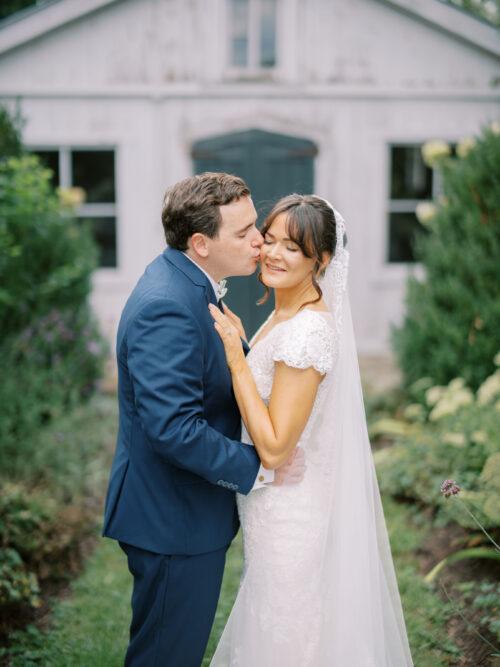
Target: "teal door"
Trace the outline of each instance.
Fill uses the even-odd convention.
[[[243,178],[249,186],[258,215],[259,227],[275,202],[281,197],[294,192],[305,194],[314,192],[314,158],[317,152],[315,144],[305,139],[252,129],[247,131],[218,136],[197,142],[193,147],[192,152],[195,174],[207,171],[222,171],[235,174]],[[248,336],[252,336],[274,307],[272,296],[263,306],[256,306],[256,301],[264,294],[264,289],[257,279],[258,271],[251,277],[235,277],[228,280],[228,291],[225,301],[243,320]]]

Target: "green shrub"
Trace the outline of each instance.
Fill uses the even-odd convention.
[[[60,416],[86,398],[94,391],[96,382],[100,376],[106,354],[106,346],[86,305],[75,311],[63,311],[53,310],[33,322],[18,335],[10,337],[0,348],[0,352],[3,378],[0,384],[0,402],[2,409],[0,420],[0,451],[4,465],[4,471],[22,477],[28,461],[37,455],[33,450],[33,433],[49,420]]]
[[[41,167],[36,156],[26,156],[19,158],[12,158],[0,164],[0,340],[19,332],[36,318],[48,314],[52,309],[63,310],[77,310],[86,302],[90,289],[91,274],[96,262],[96,251],[89,229],[77,225],[69,210],[64,210],[50,183],[50,171]]]
[[[16,625],[16,619],[30,617],[26,612],[39,604],[39,587],[47,580],[65,579],[77,569],[80,563],[79,548],[82,539],[94,533],[102,511],[102,498],[108,475],[116,434],[116,407],[114,398],[96,395],[91,401],[59,417],[33,434],[29,441],[20,443],[20,454],[14,467],[9,459],[9,467],[1,467],[0,478],[0,629]]]
[[[500,434],[498,427],[500,404],[498,397],[500,393],[500,375],[498,371],[483,383],[475,396],[465,385],[463,379],[457,377],[446,387],[429,387],[426,392],[428,405],[409,422],[404,435],[396,439],[394,446],[379,451],[375,455],[380,486],[383,491],[392,495],[405,497],[436,508],[439,516],[444,521],[452,520],[467,528],[477,528],[476,524],[455,498],[445,499],[440,495],[440,485],[444,479],[453,478],[462,488],[460,497],[486,528],[494,529],[500,527],[500,507],[498,501],[500,490]],[[427,409],[429,417],[426,421],[424,416]]]
[[[439,164],[444,190],[435,214],[429,224],[429,234],[422,236],[415,251],[425,270],[425,278],[421,281],[412,276],[408,282],[406,300],[406,317],[401,328],[393,332],[393,343],[406,386],[424,377],[430,377],[438,384],[445,384],[459,374],[473,390],[493,371],[491,359],[500,347],[500,210],[500,133],[496,125],[491,129],[485,129],[475,142],[464,143],[457,151],[462,157],[441,157]]]
[[[22,154],[21,129],[21,120],[19,116],[12,117],[6,109],[0,105],[0,162],[10,157],[17,157]]]
[[[106,348],[88,307],[91,273],[95,265],[96,252],[89,230],[78,226],[72,216],[71,209],[61,205],[50,184],[50,172],[40,166],[35,156],[9,159],[0,164],[0,363],[2,381],[0,385],[0,454],[5,471],[16,470],[31,454],[30,447],[35,431],[46,422],[89,396],[102,372]]]

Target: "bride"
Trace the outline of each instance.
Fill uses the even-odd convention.
[[[269,214],[262,229],[261,282],[275,293],[275,310],[256,335],[246,359],[239,337],[244,334],[239,319],[226,307],[224,313],[210,306],[216,329],[223,342],[237,400],[245,428],[243,439],[254,444],[265,467],[276,468],[298,447],[303,448],[308,466],[302,483],[294,486],[269,486],[237,499],[244,541],[244,570],[237,598],[212,661],[212,667],[405,667],[412,664],[368,436],[347,289],[348,253],[344,247],[344,221],[328,202],[316,196],[291,195],[281,199]]]

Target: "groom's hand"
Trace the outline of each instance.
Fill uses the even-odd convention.
[[[275,470],[275,476],[273,484],[271,485],[276,486],[291,485],[300,483],[304,476],[306,468],[305,455],[304,451],[300,447],[296,447],[287,461],[279,468]]]

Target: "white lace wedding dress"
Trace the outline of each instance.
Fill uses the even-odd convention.
[[[266,403],[270,400],[276,360],[301,369],[313,367],[324,375],[308,422],[298,444],[305,450],[307,469],[303,480],[299,485],[261,488],[245,496],[237,495],[244,545],[244,570],[237,598],[211,664],[215,667],[401,667],[411,665],[405,637],[391,653],[386,641],[380,650],[370,644],[372,634],[378,634],[379,628],[366,630],[361,617],[358,624],[356,601],[349,609],[342,605],[347,618],[333,611],[332,594],[325,579],[325,549],[329,527],[332,479],[325,467],[324,450],[315,439],[317,426],[328,407],[323,405],[335,372],[338,337],[335,333],[333,317],[329,312],[314,311],[306,308],[289,320],[278,324],[252,347],[247,357],[260,395]],[[384,630],[395,635],[402,634],[396,623]],[[370,593],[360,591],[367,604],[371,606]],[[333,585],[341,599],[342,582]],[[326,568],[336,568],[335,555],[332,550],[333,562]],[[352,571],[349,576],[355,583],[357,573]],[[381,573],[378,568],[373,577],[380,579]],[[364,632],[368,646],[362,648]],[[251,442],[244,429],[243,440]],[[351,600],[351,591],[345,593],[345,599]],[[341,578],[347,575],[343,572],[337,572]],[[339,646],[345,640],[346,646]]]
[[[308,451],[308,434],[312,423],[317,419],[333,363],[332,334],[332,316],[328,313],[305,309],[290,320],[277,324],[266,337],[258,341],[247,356],[260,395],[267,404],[270,398],[276,361],[282,361],[291,367],[304,368],[313,367],[326,375],[320,385],[312,413],[298,444],[305,449],[307,465],[304,480],[299,485],[259,489],[245,496],[237,495],[240,519],[243,532],[245,569],[237,599],[212,665],[231,666],[295,665],[303,667],[314,664],[314,649],[320,613],[321,583],[314,575],[319,569],[315,560],[319,554],[317,545],[325,520],[321,473],[315,461],[313,451]],[[245,429],[242,438],[245,442],[251,442]]]

